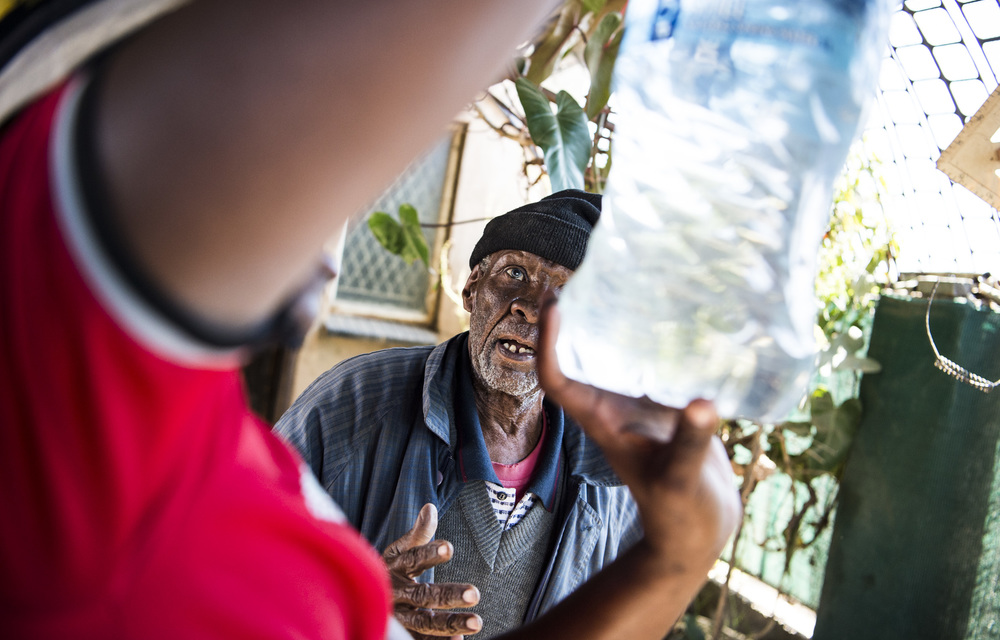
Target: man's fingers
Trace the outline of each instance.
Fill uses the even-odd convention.
[[[418,577],[426,570],[449,561],[453,554],[453,547],[449,541],[436,541],[425,545],[405,550],[393,557],[388,556],[388,550],[384,557],[390,572],[396,575],[411,579]]]
[[[408,582],[393,585],[393,597],[396,604],[401,604],[428,609],[440,609],[463,608],[474,606],[479,602],[480,596],[478,589],[474,585],[463,583],[425,583]]]
[[[437,510],[435,505],[427,502],[421,509],[411,530],[392,543],[384,550],[383,557],[387,563],[393,558],[412,548],[425,545],[432,540],[436,531],[438,520]]]
[[[470,635],[482,630],[482,620],[478,615],[470,613],[447,612],[418,609],[402,606],[397,606],[395,610],[395,616],[404,627],[413,632],[435,637],[461,635]]]
[[[719,419],[713,404],[707,400],[693,400],[681,413],[675,433],[669,446],[669,457],[670,475],[675,478],[698,478],[708,455],[712,451],[711,446],[719,425]]]

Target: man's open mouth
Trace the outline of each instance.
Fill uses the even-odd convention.
[[[533,348],[513,340],[502,339],[498,342],[499,348],[507,352],[512,355],[521,356],[532,356],[536,353]]]

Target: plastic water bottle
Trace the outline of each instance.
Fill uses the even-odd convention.
[[[817,311],[814,295],[817,251],[828,223],[833,184],[873,96],[892,4],[885,0],[629,0],[626,29],[615,72],[616,130],[613,145],[614,163],[605,195],[602,217],[591,238],[586,258],[560,297],[562,324],[556,347],[562,369],[573,378],[630,396],[646,395],[663,404],[679,407],[698,397],[714,400],[721,416],[773,421],[783,419],[803,397],[815,360],[814,324]]]

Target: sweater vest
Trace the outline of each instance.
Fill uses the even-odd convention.
[[[470,583],[480,588],[481,600],[475,607],[461,610],[478,613],[483,618],[483,629],[473,637],[479,640],[490,638],[521,625],[545,565],[555,518],[538,499],[521,521],[506,531],[496,518],[484,481],[478,480],[465,483],[458,497],[440,518],[436,539],[450,541],[455,549],[452,560],[435,568],[435,583]]]

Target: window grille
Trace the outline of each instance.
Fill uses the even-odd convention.
[[[1000,66],[1000,7],[997,0],[907,0],[893,17],[890,30],[888,52],[883,62],[875,110],[866,133],[869,147],[882,160],[887,192],[882,205],[897,234],[900,250],[899,271],[923,273],[1000,273],[1000,219],[996,210],[936,169],[935,161],[997,87],[997,70]]]
[[[442,211],[442,203],[449,203],[453,180],[451,135],[436,144],[424,155],[413,162],[396,180],[365,212],[364,220],[351,230],[345,244],[341,273],[337,287],[336,307],[344,312],[363,304],[370,315],[373,308],[390,317],[405,316],[430,323],[436,311],[431,288],[431,271],[419,260],[408,266],[401,258],[386,251],[375,239],[367,225],[367,216],[376,211],[384,211],[396,217],[400,204],[414,205],[421,223],[436,224],[448,219],[449,211]],[[434,267],[435,247],[440,245],[446,235],[444,227],[424,228],[424,236],[432,253],[431,258]]]

